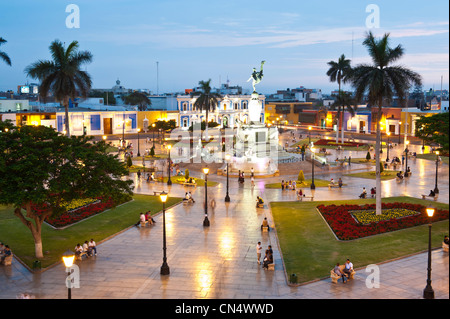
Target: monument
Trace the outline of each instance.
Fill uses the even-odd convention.
[[[256,85],[260,83],[263,77],[263,66],[266,61],[261,61],[260,72],[254,68],[251,76],[246,82],[252,81],[253,91],[248,106],[249,115],[247,124],[237,121],[236,141],[230,169],[230,173],[245,172],[248,177],[252,171],[256,175],[267,176],[272,176],[277,173],[278,151],[278,130],[274,127],[267,127],[262,120],[264,116],[262,103],[256,90]]]

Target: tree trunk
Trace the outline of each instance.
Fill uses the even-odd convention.
[[[376,131],[375,158],[376,156],[376,215],[381,215],[382,211],[381,206],[381,173],[380,166],[381,160],[380,160],[381,138],[381,131],[380,127],[381,113],[381,107],[378,108],[378,113],[376,117],[377,121]]]
[[[27,205],[27,217],[33,218],[35,222],[34,224],[27,219],[23,215],[20,207],[16,207],[14,211],[14,215],[16,215],[26,227],[30,229],[35,243],[35,257],[39,259],[43,258],[43,251],[42,238],[41,234],[42,224],[46,217],[46,216],[50,215],[50,212],[42,215],[43,216],[36,216],[31,213],[30,209],[30,205]]]
[[[65,97],[63,102],[65,110],[65,126],[66,134],[69,138],[70,137],[70,133],[69,118],[69,114],[68,110],[69,106],[69,98]]]
[[[205,126],[204,139],[205,141],[209,141],[208,134],[208,117],[209,101],[208,103],[208,108],[206,110]]]

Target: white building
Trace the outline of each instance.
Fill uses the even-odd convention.
[[[248,106],[251,99],[251,95],[225,95],[220,99],[216,110],[208,113],[208,121],[218,122],[221,128],[234,127],[238,121],[244,123],[248,123],[249,113]],[[205,121],[206,119],[206,111],[201,112],[193,108],[196,98],[189,95],[183,95],[177,97],[178,108],[179,112],[179,124],[182,129],[187,129],[195,123]],[[265,95],[259,95],[259,99],[262,104],[261,122],[264,123],[264,119]]]

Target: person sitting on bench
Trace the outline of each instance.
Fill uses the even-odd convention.
[[[363,187],[363,191],[359,196],[359,198],[366,198],[367,193],[365,187]]]
[[[264,227],[267,227],[267,230],[270,231],[270,229],[267,219],[267,218],[266,216],[262,222],[261,229],[262,231]]]
[[[432,190],[430,190],[430,192],[428,196],[431,197],[435,197],[436,195],[434,191]]]
[[[403,172],[401,171],[397,173],[397,177],[400,179],[403,179]]]
[[[258,196],[257,197],[257,207],[259,207],[264,206],[264,202],[262,198]]]

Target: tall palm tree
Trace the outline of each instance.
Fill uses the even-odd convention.
[[[331,105],[331,109],[338,109],[336,116],[337,121],[342,118],[341,114],[346,111],[350,113],[352,117],[355,115],[357,108],[357,104],[355,99],[353,98],[351,93],[347,92],[341,92],[336,101]],[[342,120],[342,134],[344,130],[344,124]],[[343,137],[342,135],[342,143],[344,142]]]
[[[217,106],[221,97],[220,93],[211,92],[211,85],[210,87],[211,78],[207,81],[199,81],[200,92],[196,92],[192,93],[192,97],[197,97],[194,103],[193,108],[202,112],[204,111],[206,112],[205,123],[206,124],[205,128],[204,139],[208,139],[208,115],[210,111],[214,112]]]
[[[92,61],[92,54],[88,51],[78,51],[79,43],[76,41],[71,42],[67,48],[58,40],[54,40],[49,47],[50,52],[52,56],[52,60],[39,60],[26,67],[25,73],[32,78],[39,79],[41,83],[39,89],[41,98],[45,101],[49,92],[53,93],[57,101],[61,103],[65,108],[65,126],[66,134],[70,136],[68,111],[69,99],[73,100],[79,96],[86,98],[91,88],[92,82],[90,75],[85,71],[81,70],[82,65]]]
[[[380,166],[380,145],[381,137],[380,122],[382,114],[382,101],[391,102],[395,94],[398,97],[401,104],[405,103],[409,88],[415,85],[421,85],[421,76],[417,73],[401,65],[391,65],[396,61],[400,59],[404,53],[404,48],[400,45],[394,48],[389,47],[389,32],[379,39],[376,39],[370,31],[362,44],[367,48],[373,64],[361,64],[355,67],[352,72],[351,79],[352,86],[355,88],[355,99],[360,102],[364,95],[367,95],[367,101],[370,106],[379,108],[375,119],[376,123],[376,142],[375,146],[376,158],[376,214],[381,214],[381,189]]]
[[[11,66],[11,61],[10,57],[5,53],[6,52],[0,51],[0,59],[4,61],[4,62],[10,66]],[[0,46],[8,41],[6,41],[6,40],[1,37],[0,38]]]
[[[338,97],[337,102],[341,101],[341,83],[346,83],[349,79],[352,70],[351,65],[351,61],[346,58],[343,53],[339,58],[337,62],[333,61],[327,63],[330,67],[326,74],[329,78],[331,82],[337,82],[339,87],[338,92]],[[341,114],[341,105],[338,104],[337,122],[336,139],[336,143],[338,143],[339,135],[340,123],[342,123],[342,119],[340,118]],[[341,142],[344,142],[343,138]]]

